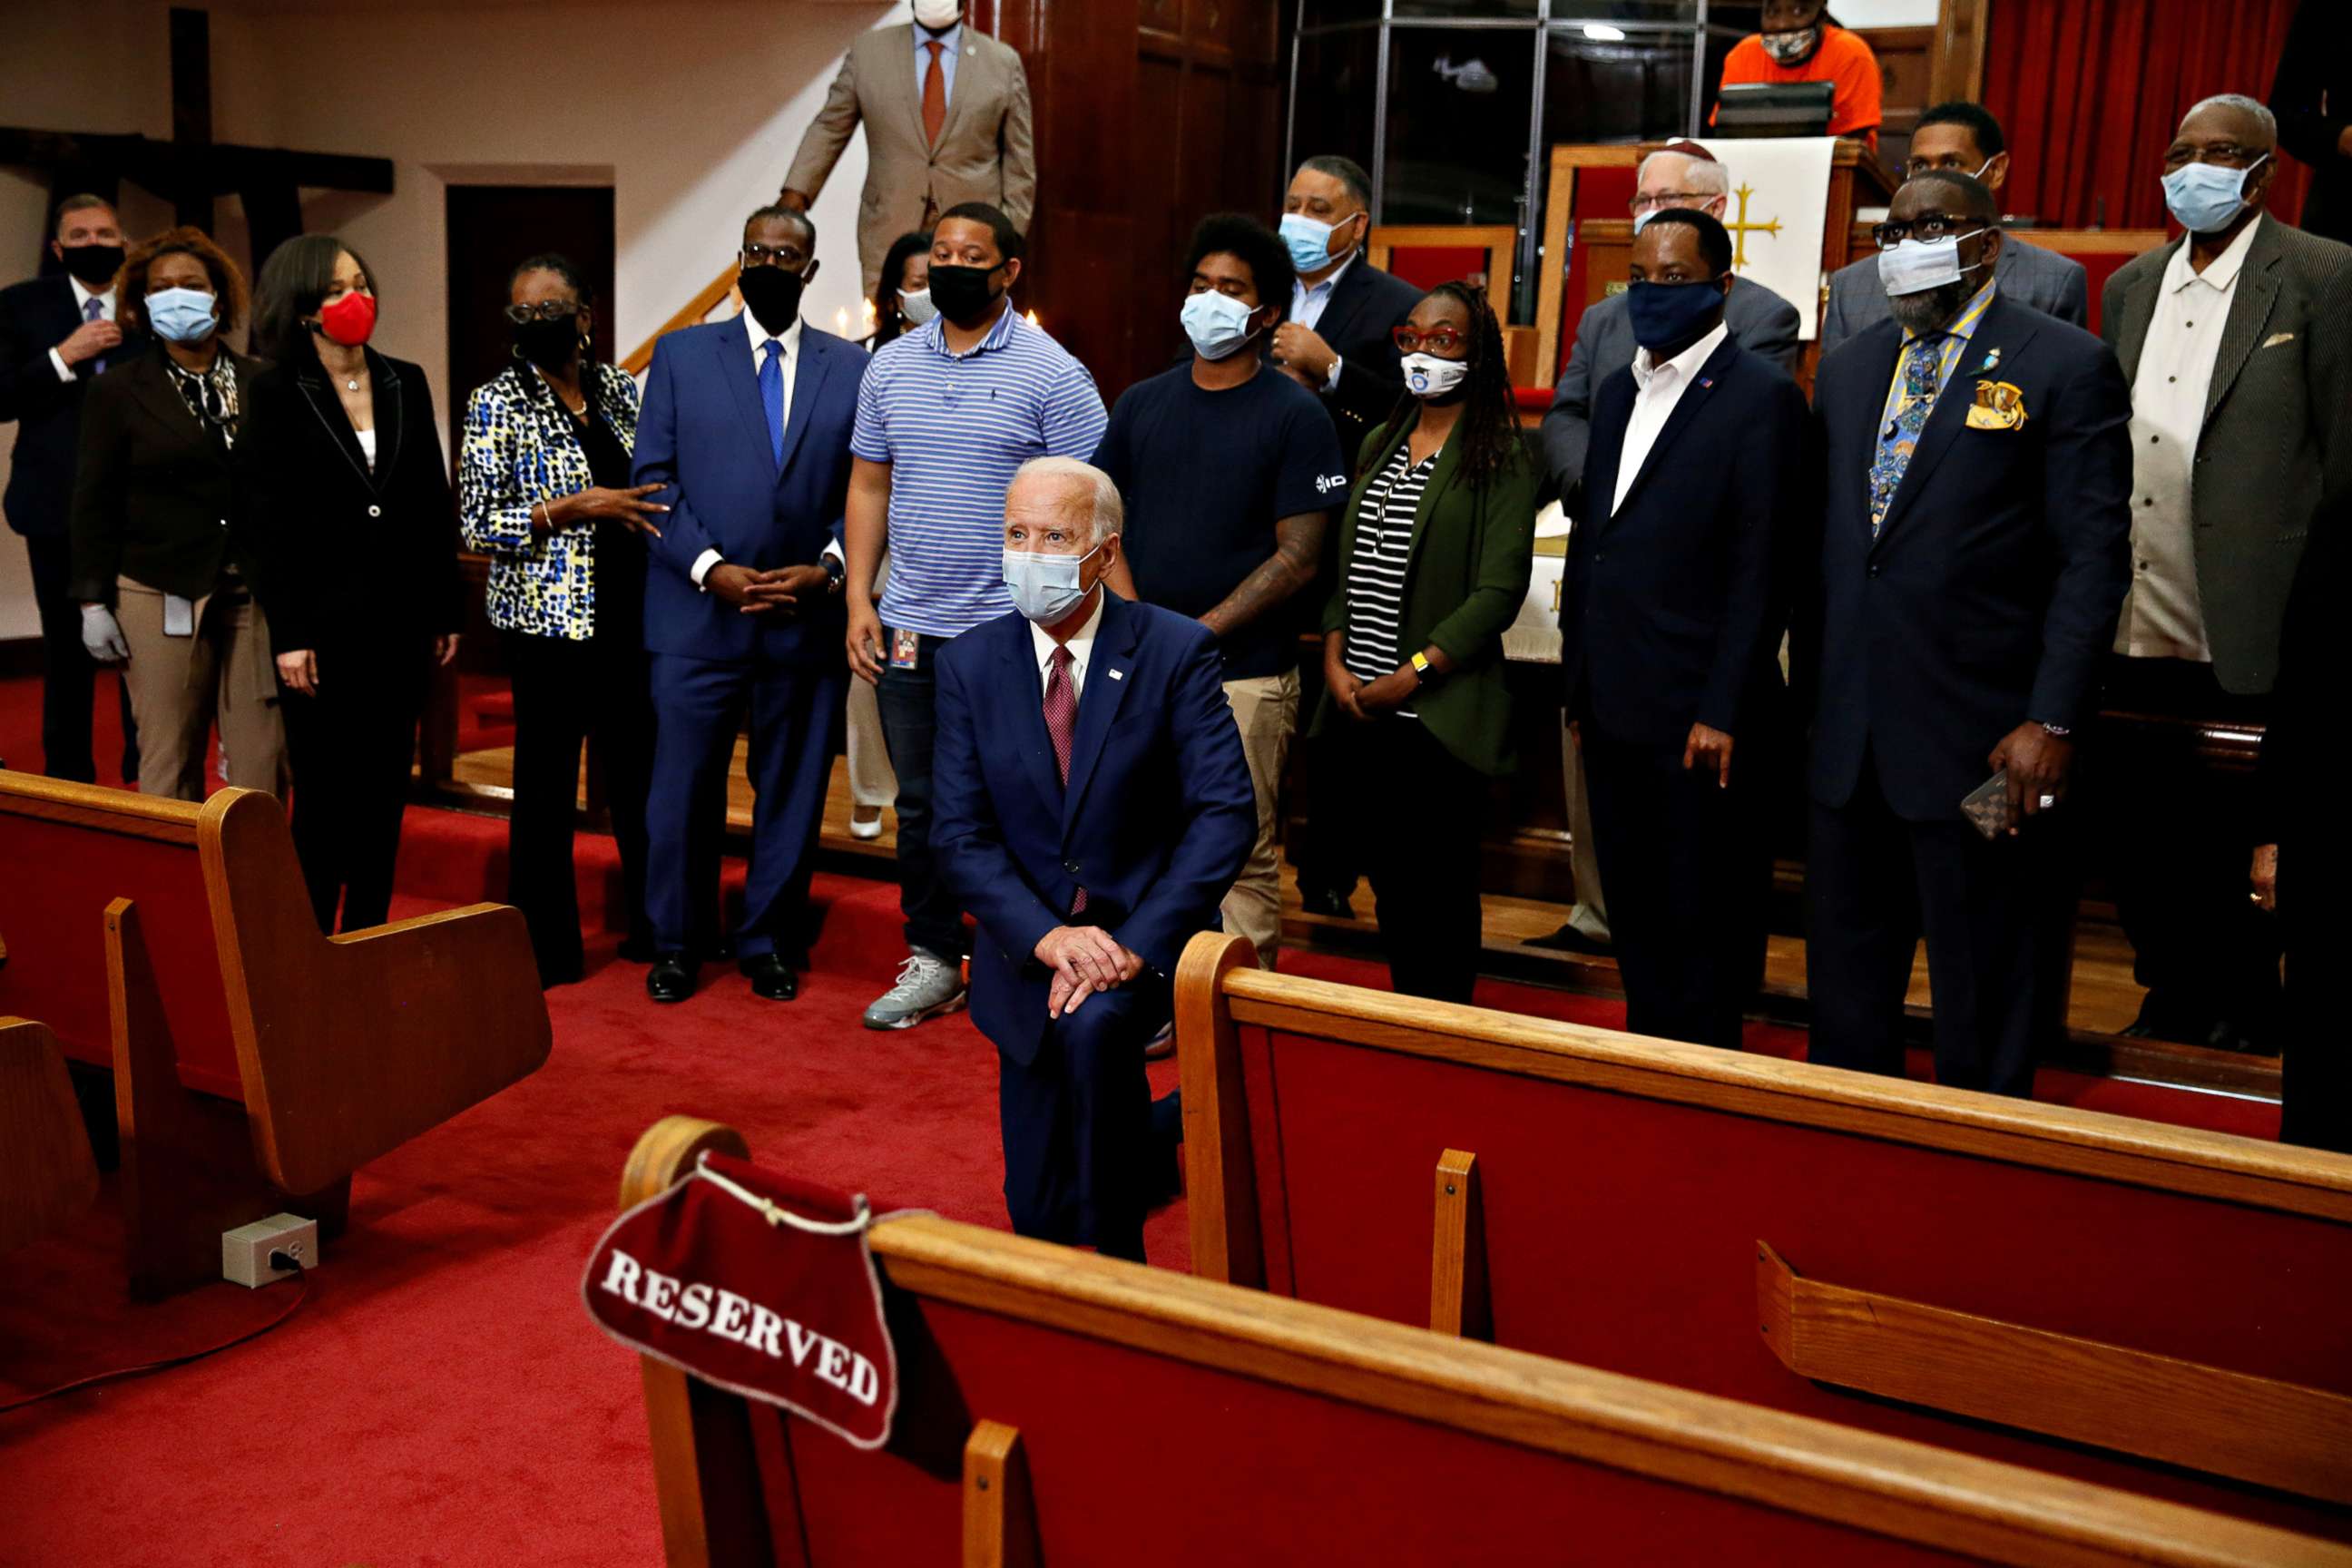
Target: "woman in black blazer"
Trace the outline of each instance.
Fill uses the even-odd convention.
[[[124,665],[123,678],[142,741],[138,786],[145,793],[195,802],[205,797],[207,732],[217,722],[230,783],[274,794],[281,791],[285,745],[267,625],[250,593],[249,562],[232,538],[232,459],[246,392],[260,366],[220,341],[243,322],[246,283],[232,261],[197,227],[178,227],[134,247],[115,282],[121,321],[152,332],[156,349],[91,382],[82,416],[71,524],[72,594],[81,604],[84,645],[95,660]]]
[[[373,271],[333,236],[304,236],[284,243],[266,262],[258,280],[257,339],[276,362],[256,377],[237,449],[241,498],[237,515],[254,561],[255,584],[271,628],[294,776],[293,837],[320,929],[352,931],[385,921],[417,725],[434,666],[454,659],[464,606],[456,515],[429,390],[420,368],[366,349],[377,306]]]

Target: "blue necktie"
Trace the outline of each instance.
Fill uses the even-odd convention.
[[[759,383],[774,465],[780,471],[782,464],[785,421],[782,366],[785,350],[779,339],[770,338],[763,345],[766,356],[759,371]]]
[[[93,322],[103,319],[104,307],[102,300],[94,296],[84,304],[84,322]],[[105,356],[101,354],[91,361],[93,376],[105,371],[107,362]]]
[[[1948,334],[1937,332],[1919,336],[1906,343],[1902,369],[1903,393],[1895,411],[1883,426],[1871,473],[1871,526],[1874,538],[1879,533],[1939,393],[1941,344]]]

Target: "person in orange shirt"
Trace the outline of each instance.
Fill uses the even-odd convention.
[[[1759,34],[1741,39],[1727,55],[1720,86],[1828,81],[1835,87],[1829,134],[1864,140],[1874,153],[1882,114],[1882,75],[1874,53],[1861,36],[1830,23],[1825,16],[1827,0],[1765,0]]]

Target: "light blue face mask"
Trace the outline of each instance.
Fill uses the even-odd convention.
[[[1211,289],[1188,296],[1181,311],[1181,323],[1197,352],[1205,359],[1218,361],[1232,355],[1257,334],[1248,324],[1254,312],[1251,307]]]
[[[154,291],[144,297],[144,311],[154,331],[166,340],[184,343],[199,342],[215,331],[218,320],[215,295],[208,292],[181,286]]]
[[[1958,258],[1958,241],[1986,232],[1981,229],[1933,241],[1906,239],[1892,248],[1878,251],[1878,270],[1884,290],[1891,298],[1900,298],[1959,281],[1971,268],[1963,268]]]
[[[2202,163],[2191,163],[2162,178],[2168,209],[2185,229],[2197,234],[2213,233],[2227,227],[2245,207],[2244,186],[2250,176],[2270,156],[2266,154],[2243,170]]]
[[[1003,578],[1017,609],[1027,620],[1049,626],[1066,617],[1091,590],[1083,583],[1082,565],[1102,548],[1099,544],[1079,556],[1050,554],[1005,549],[1003,553]]]
[[[1338,225],[1322,223],[1300,214],[1286,214],[1280,223],[1279,233],[1287,248],[1295,269],[1301,274],[1322,269],[1340,258],[1328,254],[1329,242]]]

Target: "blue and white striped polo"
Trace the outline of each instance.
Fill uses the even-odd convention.
[[[885,626],[940,637],[953,637],[1013,608],[1002,578],[1003,499],[1020,465],[1040,455],[1090,458],[1107,425],[1107,413],[1089,371],[1051,338],[1008,307],[984,341],[962,355],[946,349],[942,318],[881,348],[861,385],[850,448],[857,458],[893,465],[887,518],[889,568],[880,614]]]

